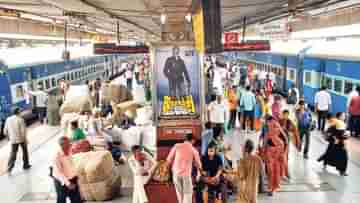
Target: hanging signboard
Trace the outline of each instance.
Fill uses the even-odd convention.
[[[259,36],[266,39],[286,39],[289,37],[290,31],[288,20],[287,18],[285,19],[283,19],[276,21],[270,23],[262,24],[257,25],[258,31]]]
[[[238,43],[239,41],[239,33],[237,32],[226,32],[223,34],[224,38],[224,44],[233,43]]]
[[[149,53],[149,48],[146,46],[118,46],[114,43],[96,43],[98,44],[94,44],[94,54],[130,54],[145,53]]]
[[[161,119],[176,119],[186,117],[198,117],[200,114],[200,62],[199,56],[194,47],[188,46],[164,46],[155,49],[155,64],[154,71],[156,94],[154,99],[155,99],[157,114]]]
[[[262,41],[255,40],[257,41],[247,41],[240,43],[232,43],[224,44],[224,51],[266,51],[270,50],[270,42],[266,40],[260,40]]]

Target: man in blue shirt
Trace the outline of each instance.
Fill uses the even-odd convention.
[[[242,127],[244,131],[246,129],[246,125],[249,119],[250,121],[250,127],[253,132],[254,128],[254,113],[256,102],[256,98],[253,92],[251,92],[251,88],[250,86],[246,86],[246,91],[241,95],[240,104],[240,108],[244,109],[243,110],[243,120]]]
[[[213,136],[214,136],[213,130],[210,122],[207,122],[205,125],[205,129],[202,133],[201,140],[201,155],[204,156],[206,155],[209,143],[213,140]]]

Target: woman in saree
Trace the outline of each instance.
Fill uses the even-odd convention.
[[[277,191],[280,187],[280,185],[282,174],[282,168],[284,163],[285,151],[285,142],[280,138],[281,134],[281,128],[278,122],[273,119],[272,117],[268,117],[267,122],[267,131],[264,138],[264,159],[266,164],[268,179],[268,184],[269,196],[273,196],[273,193]]]
[[[244,147],[244,155],[239,164],[237,172],[237,178],[239,182],[239,191],[237,201],[237,203],[257,203],[257,198],[259,183],[260,178],[263,164],[261,159],[258,155],[254,154],[255,147],[253,141],[247,140]]]

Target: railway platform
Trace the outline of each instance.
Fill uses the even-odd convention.
[[[318,163],[316,160],[326,148],[326,144],[318,131],[313,131],[311,138],[311,143],[310,158],[307,160],[303,159],[302,155],[294,150],[291,150],[290,163],[290,172],[292,177],[289,182],[283,182],[281,190],[272,197],[260,194],[259,203],[306,202],[331,203],[353,203],[358,202],[360,195],[360,189],[357,184],[360,179],[360,141],[356,139],[349,139],[348,146],[350,154],[349,173],[349,177],[340,177],[336,171],[330,167],[326,170],[322,169],[322,164]],[[29,131],[30,143],[30,156],[32,167],[28,172],[21,169],[21,161],[19,160],[11,177],[4,172],[0,177],[0,184],[1,202],[12,203],[48,203],[56,201],[52,179],[48,175],[49,171],[48,169],[57,147],[57,139],[62,135],[62,131],[57,127],[51,127],[44,125],[34,127]],[[132,182],[132,178],[130,170],[124,165],[123,172],[123,183],[122,196],[108,202],[111,203],[124,203],[131,202]],[[245,140],[249,138],[254,139],[255,135],[249,134],[236,130],[229,138],[234,145],[240,147]],[[6,164],[6,158],[9,148],[8,143],[0,149],[1,163],[2,165]],[[231,197],[230,203],[236,203],[235,197]]]

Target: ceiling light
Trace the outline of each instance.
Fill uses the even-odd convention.
[[[166,14],[161,14],[160,18],[161,24],[165,24],[166,22],[166,18],[167,18]]]
[[[25,13],[21,13],[20,16],[21,18],[34,20],[37,21],[52,23],[55,22],[52,19],[39,16]]]

